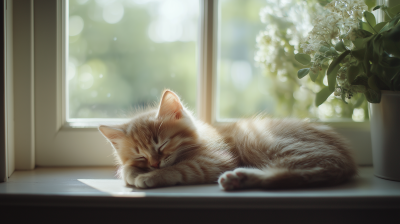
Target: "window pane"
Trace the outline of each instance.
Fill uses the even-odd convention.
[[[69,0],[69,55],[67,69],[67,118],[113,118],[126,117],[136,108],[145,106],[158,100],[164,88],[169,88],[182,95],[189,108],[195,109],[197,66],[196,55],[199,6],[198,0]]]
[[[248,117],[263,112],[276,117],[318,118],[322,119],[333,118],[344,118],[362,121],[368,118],[366,106],[366,101],[360,101],[360,96],[355,96],[346,104],[340,99],[336,99],[333,95],[328,98],[327,102],[318,107],[314,106],[315,94],[327,84],[326,76],[320,74],[315,83],[311,81],[308,76],[302,79],[297,79],[297,71],[303,67],[294,60],[294,54],[299,53],[301,40],[305,38],[313,26],[312,21],[317,11],[321,11],[322,6],[318,4],[317,0],[308,1],[288,0],[283,1],[267,0],[220,0],[219,46],[218,73],[218,105],[217,118],[233,118]]]

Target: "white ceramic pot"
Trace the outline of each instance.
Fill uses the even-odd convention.
[[[400,181],[400,91],[382,91],[382,95],[381,102],[377,104],[369,103],[369,110],[373,158],[374,174],[378,177],[391,180]]]

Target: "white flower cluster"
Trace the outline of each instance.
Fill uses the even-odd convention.
[[[325,15],[319,16],[315,21],[315,25],[304,43],[300,44],[305,54],[316,52],[323,46],[332,46],[341,39],[346,40],[354,40],[356,37],[354,31],[359,28],[359,21],[362,17],[363,11],[369,9],[363,0],[335,0],[325,6],[328,11]]]
[[[266,65],[270,66],[272,71],[279,70],[279,67],[284,68],[288,66],[290,59],[286,64],[282,54],[287,54],[290,50],[288,49],[293,47],[296,52],[298,52],[299,43],[304,39],[306,34],[311,30],[312,26],[310,16],[308,12],[312,8],[322,8],[310,3],[309,5],[306,1],[290,0],[280,1],[272,0],[267,0],[267,6],[261,9],[259,14],[262,22],[266,25],[265,30],[260,31],[256,38],[257,46],[258,50],[255,55],[255,61],[262,65]]]

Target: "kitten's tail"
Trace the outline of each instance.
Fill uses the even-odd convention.
[[[238,168],[233,171],[228,171],[220,176],[218,182],[221,188],[225,190],[233,190],[249,188],[281,189],[308,187],[323,186],[332,186],[343,182],[354,176],[357,172],[356,168],[352,169],[328,169],[320,167],[304,169],[271,168],[258,169],[256,168]]]
[[[261,187],[270,189],[275,188],[291,188],[308,187],[328,185],[334,185],[339,184],[349,179],[357,173],[356,169],[350,169],[346,170],[340,169],[327,169],[319,167],[314,168],[306,169],[297,169],[275,168],[268,168],[262,169],[263,173],[265,174],[260,177],[260,181]]]

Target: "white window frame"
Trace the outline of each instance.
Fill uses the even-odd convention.
[[[28,133],[28,137],[33,135],[35,140],[30,142],[31,148],[25,149],[21,158],[16,158],[16,169],[33,169],[32,164],[39,166],[104,166],[113,165],[112,149],[95,127],[80,127],[66,123],[65,110],[65,75],[66,41],[64,33],[66,26],[66,13],[67,1],[61,0],[44,0],[32,2],[32,4],[34,16],[30,18],[34,20],[34,35],[22,37],[34,43],[32,47],[33,54],[31,60],[35,61],[33,66],[34,73],[33,84],[33,91],[25,93],[25,98],[31,97],[33,92],[34,111],[25,111],[23,116],[29,116],[34,127],[32,131]],[[218,40],[218,0],[200,0],[200,29],[199,50],[200,54],[199,61],[197,111],[199,118],[209,123],[219,123],[215,116],[217,109],[217,78]],[[348,138],[352,144],[357,162],[361,165],[372,165],[372,159],[370,138],[369,122],[324,122],[334,127],[340,133]],[[24,124],[15,123],[15,129],[23,130]],[[24,135],[17,138],[23,139]],[[16,105],[20,103],[15,101]]]

